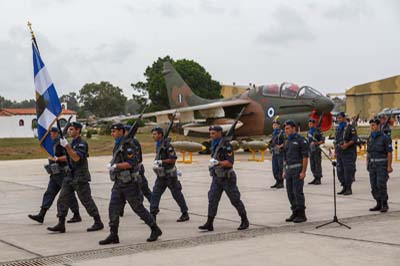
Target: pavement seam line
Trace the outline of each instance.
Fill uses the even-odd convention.
[[[11,243],[7,241],[0,239],[0,243],[2,243],[15,248],[19,250],[21,250],[30,254],[40,257],[44,257],[44,256],[40,254],[29,250],[19,246]]]
[[[354,241],[370,243],[386,245],[398,247],[400,247],[400,244],[391,243],[379,241],[367,240],[355,238],[340,236],[335,236],[331,235],[314,233],[310,232],[304,232],[303,230],[302,234],[306,234],[316,236],[331,238],[338,239],[346,240],[350,240]]]

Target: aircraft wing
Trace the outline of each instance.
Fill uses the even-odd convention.
[[[175,113],[175,110],[179,115],[179,119],[181,123],[186,123],[195,121],[194,116],[194,112],[196,111],[200,112],[203,117],[208,118],[212,118],[225,117],[225,113],[224,108],[234,106],[244,106],[250,103],[250,100],[242,99],[235,99],[233,100],[229,100],[217,101],[210,103],[199,105],[184,107],[175,109],[171,109],[143,114],[142,118],[156,117],[158,123],[165,123],[169,121],[168,115]],[[116,116],[98,119],[98,122],[119,121],[125,121],[131,119],[135,119],[140,115],[132,115],[128,116],[122,115],[120,116]]]

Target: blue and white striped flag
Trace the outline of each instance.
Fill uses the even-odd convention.
[[[47,70],[47,69],[42,60],[35,42],[32,42],[33,57],[34,79],[36,94],[36,106],[38,138],[41,146],[48,155],[54,157],[53,143],[49,133],[52,127],[56,122],[58,117],[61,113],[62,109],[56,90]]]

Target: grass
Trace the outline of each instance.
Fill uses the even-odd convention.
[[[46,154],[42,151],[36,138],[9,138],[5,139],[0,139],[0,160],[32,159],[47,158]],[[89,146],[89,152],[90,156],[111,155],[114,144],[114,140],[111,136],[93,135],[91,139],[87,139]],[[155,145],[150,134],[145,134],[141,133],[136,136],[141,143],[142,147],[144,153],[150,153],[155,152]],[[171,134],[172,141],[183,140],[192,140],[201,143],[206,139],[200,138],[186,137],[181,135]]]

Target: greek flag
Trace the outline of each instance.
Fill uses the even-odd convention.
[[[48,153],[48,155],[54,157],[53,143],[49,133],[51,128],[56,123],[58,116],[62,113],[62,108],[56,90],[47,70],[41,58],[36,44],[32,41],[33,58],[34,80],[36,95],[36,108],[38,137],[40,144],[44,151]]]

